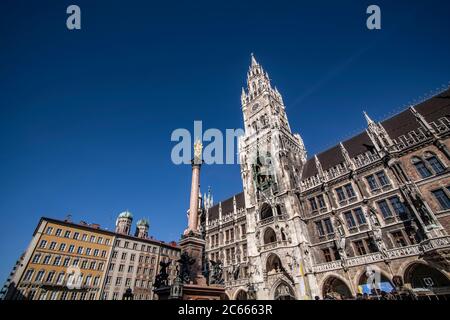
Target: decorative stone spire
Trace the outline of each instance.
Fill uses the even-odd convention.
[[[345,160],[345,161],[349,167],[349,169],[354,170],[356,169],[356,167],[349,155],[349,154],[342,142],[339,143],[342,154]]]
[[[392,141],[389,136],[388,134],[381,124],[375,122],[369,117],[365,111],[364,110],[364,115],[366,120],[368,124],[368,127],[367,132],[369,136],[374,143],[377,150],[379,151],[388,152],[388,147],[392,145]]]
[[[320,177],[323,178],[324,176],[324,174],[322,166],[317,156],[318,155],[314,155],[315,163],[316,166]]]

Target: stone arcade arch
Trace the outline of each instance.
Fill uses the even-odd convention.
[[[264,244],[268,244],[272,243],[277,242],[277,239],[275,231],[271,228],[270,227],[266,229],[264,233]]]
[[[437,269],[427,264],[423,263],[415,262],[407,267],[404,273],[404,283],[410,285],[414,289],[424,288],[425,289],[431,289],[434,293],[439,294],[443,293],[447,294],[450,293],[450,281],[447,276]]]
[[[330,298],[337,299],[347,299],[353,297],[353,296],[350,289],[346,283],[342,280],[334,276],[330,276],[323,282],[322,291],[322,295],[324,299],[328,297]]]
[[[248,300],[248,296],[246,291],[242,289],[239,289],[235,296],[235,300]]]
[[[274,291],[274,295],[273,296],[274,300],[295,300],[295,297],[294,292],[291,286],[286,283],[287,282],[281,281],[276,287]]]
[[[364,294],[364,293],[371,294],[372,292],[372,288],[378,289],[378,290],[386,292],[391,292],[395,290],[395,286],[387,275],[384,271],[378,270],[379,276],[378,275],[372,278],[374,280],[369,279],[370,274],[368,274],[369,270],[363,270],[360,275],[357,279],[356,287],[358,292]]]
[[[264,203],[261,208],[260,213],[260,220],[264,220],[273,216],[273,212],[271,206],[269,204],[265,203]]]
[[[272,253],[268,256],[268,257],[266,261],[266,271],[268,274],[271,273],[276,273],[281,272],[283,267],[282,266],[280,258],[276,254]]]

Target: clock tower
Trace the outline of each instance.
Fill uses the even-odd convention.
[[[271,299],[278,293],[272,292],[282,285],[286,292],[283,296],[299,299],[310,297],[309,290],[308,272],[311,268],[311,260],[304,223],[300,218],[300,204],[297,196],[302,168],[306,160],[306,151],[300,135],[292,133],[286,113],[283,99],[277,88],[272,86],[269,76],[252,54],[250,67],[247,76],[247,88],[242,88],[241,101],[245,130],[245,134],[239,139],[239,153],[247,216],[247,231],[250,280],[250,284],[255,287],[259,299]]]

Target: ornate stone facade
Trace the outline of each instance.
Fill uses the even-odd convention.
[[[282,97],[276,88],[272,88],[268,75],[253,56],[247,77],[247,88],[242,90],[241,98],[245,132],[239,143],[243,192],[213,206],[208,202],[202,227],[205,233],[207,258],[211,260],[223,262],[228,298],[233,299],[309,299],[328,296],[352,297],[367,290],[368,276],[374,271],[385,288],[418,293],[448,294],[450,290],[449,274],[450,180],[449,170],[450,160],[450,90],[445,91],[380,123],[374,122],[366,113],[367,130],[321,153],[307,159],[306,150],[300,135],[291,132]]]

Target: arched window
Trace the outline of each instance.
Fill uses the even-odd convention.
[[[445,169],[443,165],[437,157],[437,156],[429,152],[428,151],[425,155],[425,159],[436,174],[439,174],[445,171]]]
[[[268,244],[273,243],[277,241],[276,235],[273,229],[268,227],[264,233],[264,244]]]
[[[260,218],[262,220],[263,220],[273,216],[273,214],[271,206],[266,203],[264,204],[263,205],[261,209]]]
[[[431,171],[427,168],[425,164],[422,160],[422,159],[417,157],[413,157],[412,160],[411,160],[417,171],[423,179],[431,176],[432,175]]]
[[[277,300],[295,300],[294,293],[293,295],[293,290],[287,284],[283,283],[281,283],[276,289],[274,295],[274,299]]]
[[[282,266],[280,258],[275,254],[273,253],[271,253],[267,259],[266,264],[266,271],[267,273],[282,272],[283,270],[283,266]]]

